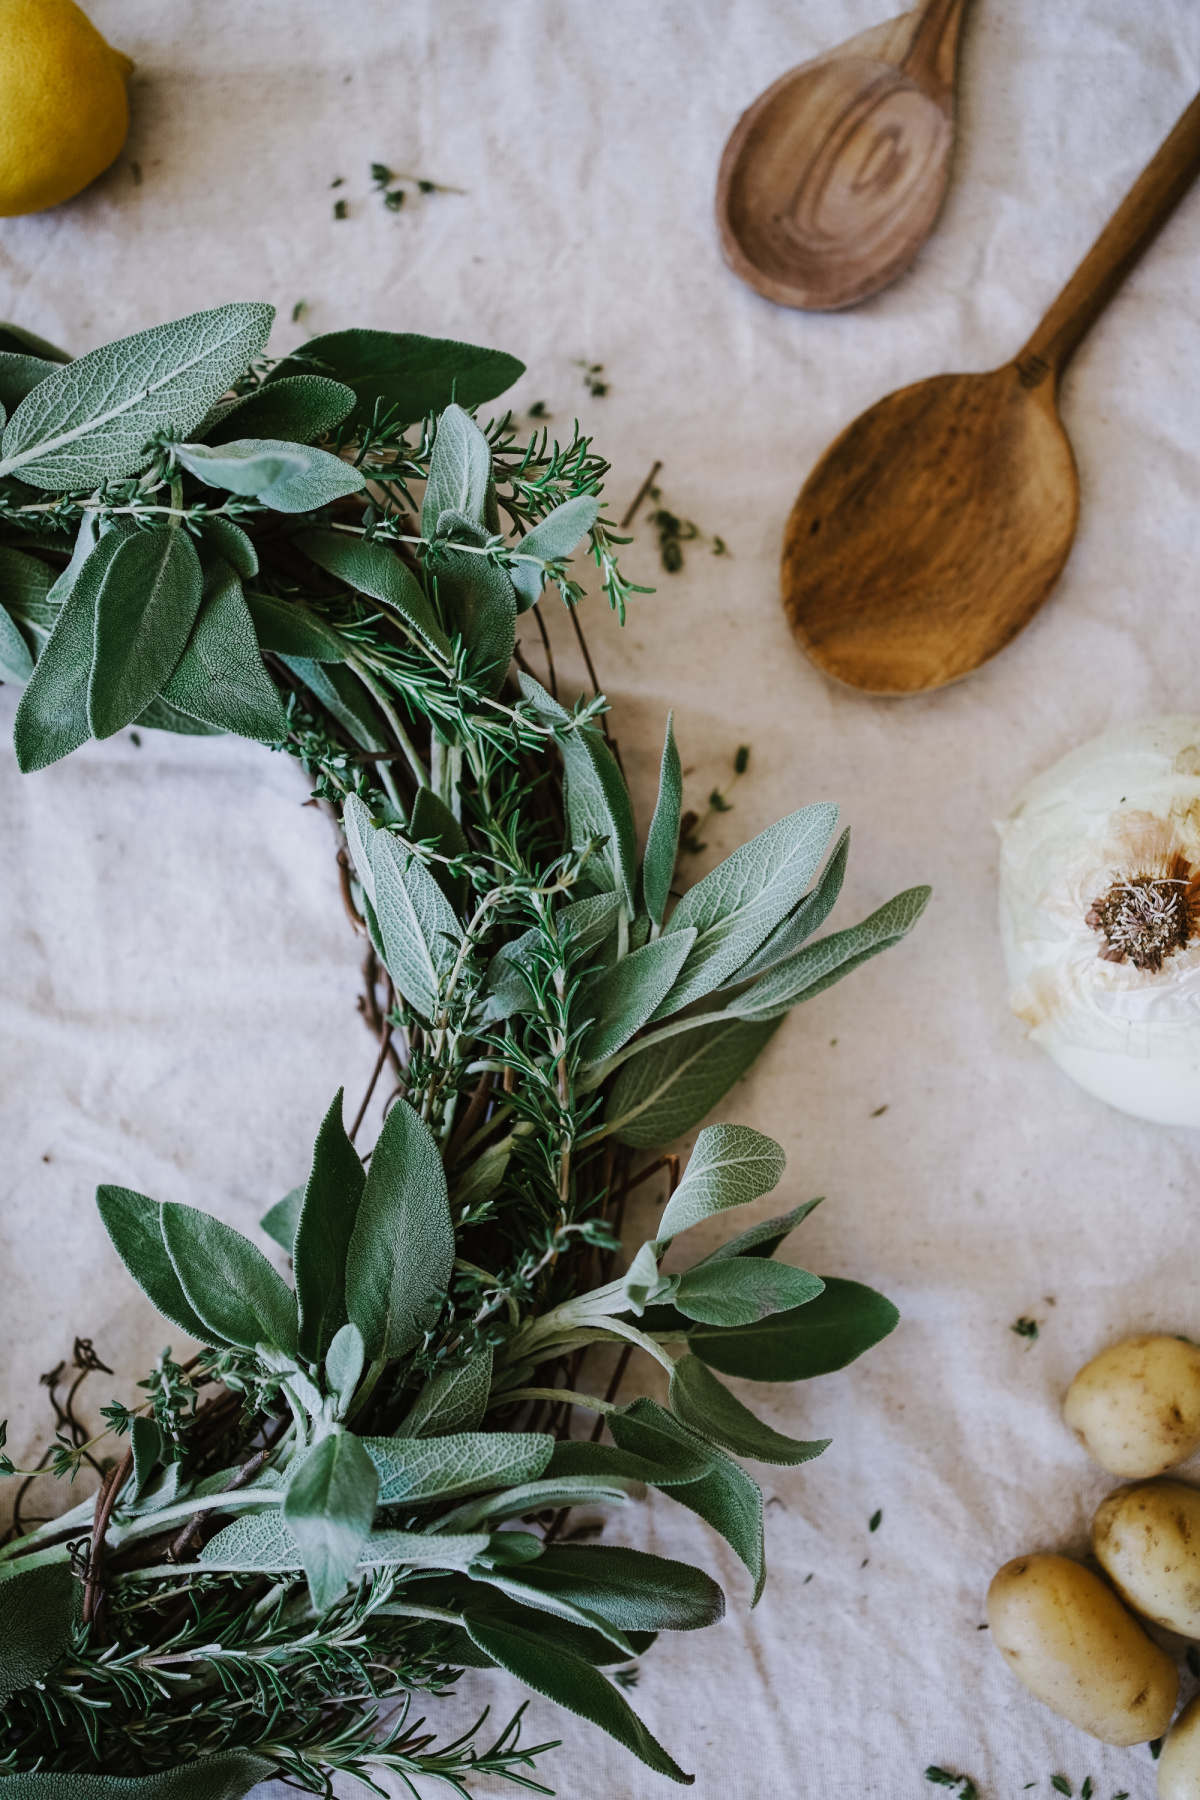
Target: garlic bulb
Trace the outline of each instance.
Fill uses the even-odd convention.
[[[1014,1011],[1055,1061],[1085,1089],[1123,1111],[1164,1123],[1200,1126],[1200,717],[1172,716],[1125,728],[1087,742],[1026,786],[1001,822],[1001,931]]]

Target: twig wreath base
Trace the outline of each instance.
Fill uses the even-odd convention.
[[[518,445],[508,416],[481,429],[473,415],[522,373],[513,357],[457,343],[369,330],[331,333],[277,363],[262,357],[272,311],[238,303],[141,333],[72,361],[14,327],[0,327],[0,664],[23,689],[13,738],[27,772],[128,727],[237,732],[296,757],[340,823],[342,900],[369,945],[364,1011],[379,1045],[373,1082],[347,1125],[339,1093],[320,1128],[306,1185],[272,1207],[262,1225],[291,1255],[291,1286],[252,1241],[191,1207],[105,1186],[96,1199],[117,1253],[164,1318],[205,1348],[184,1362],[163,1351],[139,1407],[106,1406],[104,1437],[88,1440],[74,1406],[80,1382],[105,1365],[82,1339],[65,1401],[50,1378],[59,1431],[40,1466],[69,1481],[90,1464],[100,1490],[51,1521],[26,1523],[21,1469],[13,1527],[0,1548],[0,1795],[5,1800],[232,1800],[269,1775],[329,1795],[331,1775],[394,1776],[412,1793],[487,1772],[542,1794],[518,1714],[491,1740],[483,1724],[440,1746],[424,1715],[464,1667],[501,1668],[606,1731],[665,1777],[692,1780],[629,1706],[630,1666],[660,1631],[703,1628],[724,1611],[721,1588],[694,1566],[587,1539],[572,1509],[622,1506],[658,1488],[727,1538],[759,1595],[765,1578],[761,1492],[739,1458],[797,1465],[824,1449],[767,1428],[718,1377],[797,1381],[843,1366],[893,1328],[896,1309],[872,1290],[777,1262],[775,1252],[816,1201],[744,1230],[676,1274],[661,1259],[698,1223],[774,1190],[785,1162],[773,1140],[734,1124],[701,1129],[686,1171],[660,1147],[693,1130],[750,1065],[788,1011],[906,934],[928,896],[910,889],[857,926],[816,937],[840,892],[848,845],[831,805],[807,806],[763,832],[680,897],[674,888],[683,778],[669,720],[657,803],[639,861],[632,808],[599,693],[568,707],[519,652],[517,620],[549,591],[581,603],[567,560],[584,543],[621,618],[632,594],[599,498],[606,469],[586,438]],[[628,1259],[620,1239],[628,1195],[666,1175],[670,1192],[655,1235]],[[616,1399],[637,1358],[662,1366],[670,1398]],[[385,1070],[395,1091],[369,1155],[355,1141]],[[620,1352],[604,1393],[588,1368],[596,1346]]]

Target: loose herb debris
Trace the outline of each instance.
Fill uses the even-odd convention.
[[[609,391],[609,382],[603,379],[604,365],[600,363],[589,363],[584,360],[577,360],[576,366],[583,370],[583,384],[592,397],[604,397]]]
[[[394,172],[385,164],[377,162],[370,164],[370,175],[373,186],[380,193],[386,208],[393,212],[399,211],[404,203],[407,191],[412,190],[422,195],[443,194],[461,194],[463,190],[435,182],[427,178]]]
[[[336,221],[343,221],[349,217],[349,208],[347,200],[340,198],[334,203],[333,210],[333,216]]]
[[[959,1800],[979,1800],[978,1789],[971,1777],[950,1772],[936,1765],[930,1765],[925,1772],[925,1777],[928,1782],[934,1785],[958,1789]]]
[[[657,1629],[713,1622],[725,1598],[700,1569],[557,1532],[566,1508],[625,1504],[645,1483],[702,1506],[762,1590],[762,1494],[736,1457],[798,1465],[825,1448],[770,1432],[712,1371],[769,1381],[816,1374],[807,1305],[858,1355],[895,1326],[890,1302],[773,1260],[807,1206],[746,1232],[681,1274],[662,1275],[656,1236],[618,1273],[626,1197],[648,1177],[668,1175],[662,1239],[773,1190],[785,1167],[778,1145],[740,1125],[701,1129],[686,1171],[654,1149],[691,1131],[744,1073],[786,1012],[910,930],[929,894],[911,889],[858,925],[808,943],[836,896],[845,838],[817,875],[837,818],[832,806],[804,807],[741,848],[734,888],[719,868],[670,908],[681,822],[681,764],[668,721],[659,795],[640,867],[631,801],[605,729],[603,696],[561,705],[516,654],[517,619],[554,586],[572,610],[584,599],[570,559],[582,546],[620,617],[632,596],[600,498],[606,467],[585,437],[518,443],[508,415],[480,426],[473,413],[523,372],[513,357],[457,343],[366,330],[319,337],[278,364],[263,356],[271,309],[233,304],[124,340],[38,379],[0,438],[0,618],[21,696],[13,744],[26,772],[118,730],[233,731],[296,757],[342,826],[342,900],[369,947],[363,1010],[379,1044],[375,1074],[348,1130],[339,1093],[320,1128],[306,1186],[269,1209],[263,1227],[291,1253],[294,1287],[240,1234],[196,1210],[107,1186],[97,1201],[116,1250],[161,1314],[206,1347],[184,1364],[164,1350],[137,1406],[109,1405],[103,1435],[87,1438],[72,1409],[78,1378],[104,1367],[82,1339],[55,1437],[34,1471],[99,1473],[100,1493],[31,1530],[20,1516],[0,1550],[0,1592],[21,1581],[20,1628],[1,1637],[3,1776],[37,1768],[133,1781],[205,1761],[179,1800],[203,1800],[219,1767],[230,1797],[273,1775],[322,1794],[335,1773],[438,1777],[456,1790],[482,1772],[546,1793],[527,1772],[552,1745],[520,1746],[522,1708],[490,1745],[476,1727],[438,1749],[413,1700],[446,1692],[464,1664],[499,1665],[603,1728],[658,1772],[687,1779],[602,1671],[643,1652]],[[635,1349],[670,1371],[669,1404],[614,1398]],[[354,1140],[384,1070],[395,1084],[380,1137],[365,1160]],[[623,1354],[604,1398],[588,1391],[587,1351],[621,1338]],[[758,1320],[789,1320],[765,1348]]]
[[[876,1532],[881,1524],[883,1516],[883,1512],[881,1508],[876,1510],[869,1520],[868,1529],[870,1533]]]
[[[684,564],[683,544],[693,542],[707,544],[713,556],[727,556],[729,552],[725,541],[719,535],[707,536],[694,521],[679,516],[663,506],[661,491],[655,484],[647,489],[649,498],[656,504],[648,519],[657,532],[661,565],[666,572],[672,574],[680,572]]]
[[[1008,1328],[1015,1334],[1027,1340],[1030,1345],[1039,1338],[1039,1327],[1037,1322],[1029,1317],[1021,1316]]]
[[[1067,1796],[1072,1796],[1075,1791],[1069,1778],[1059,1772],[1050,1777],[1050,1785],[1056,1791]]]
[[[707,809],[702,816],[690,811],[684,814],[681,821],[681,850],[688,854],[701,854],[707,847],[700,835],[714,814],[724,814],[733,810],[733,804],[729,797],[736,783],[749,767],[750,747],[743,744],[737,748],[733,762],[733,775],[723,789],[714,789],[709,796]]]

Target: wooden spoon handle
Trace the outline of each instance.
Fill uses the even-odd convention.
[[[1051,372],[1057,381],[1078,344],[1161,229],[1200,171],[1200,94],[1191,103],[1017,357],[1016,363],[1023,386],[1037,387]]]
[[[900,65],[904,72],[926,90],[934,101],[949,110],[952,105],[956,70],[957,47],[966,0],[927,0],[920,11],[908,48]]]

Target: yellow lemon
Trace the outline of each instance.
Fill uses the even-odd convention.
[[[55,206],[81,191],[112,163],[124,143],[129,123],[125,81],[135,65],[106,42],[73,0],[0,0],[0,217],[26,214]]]

